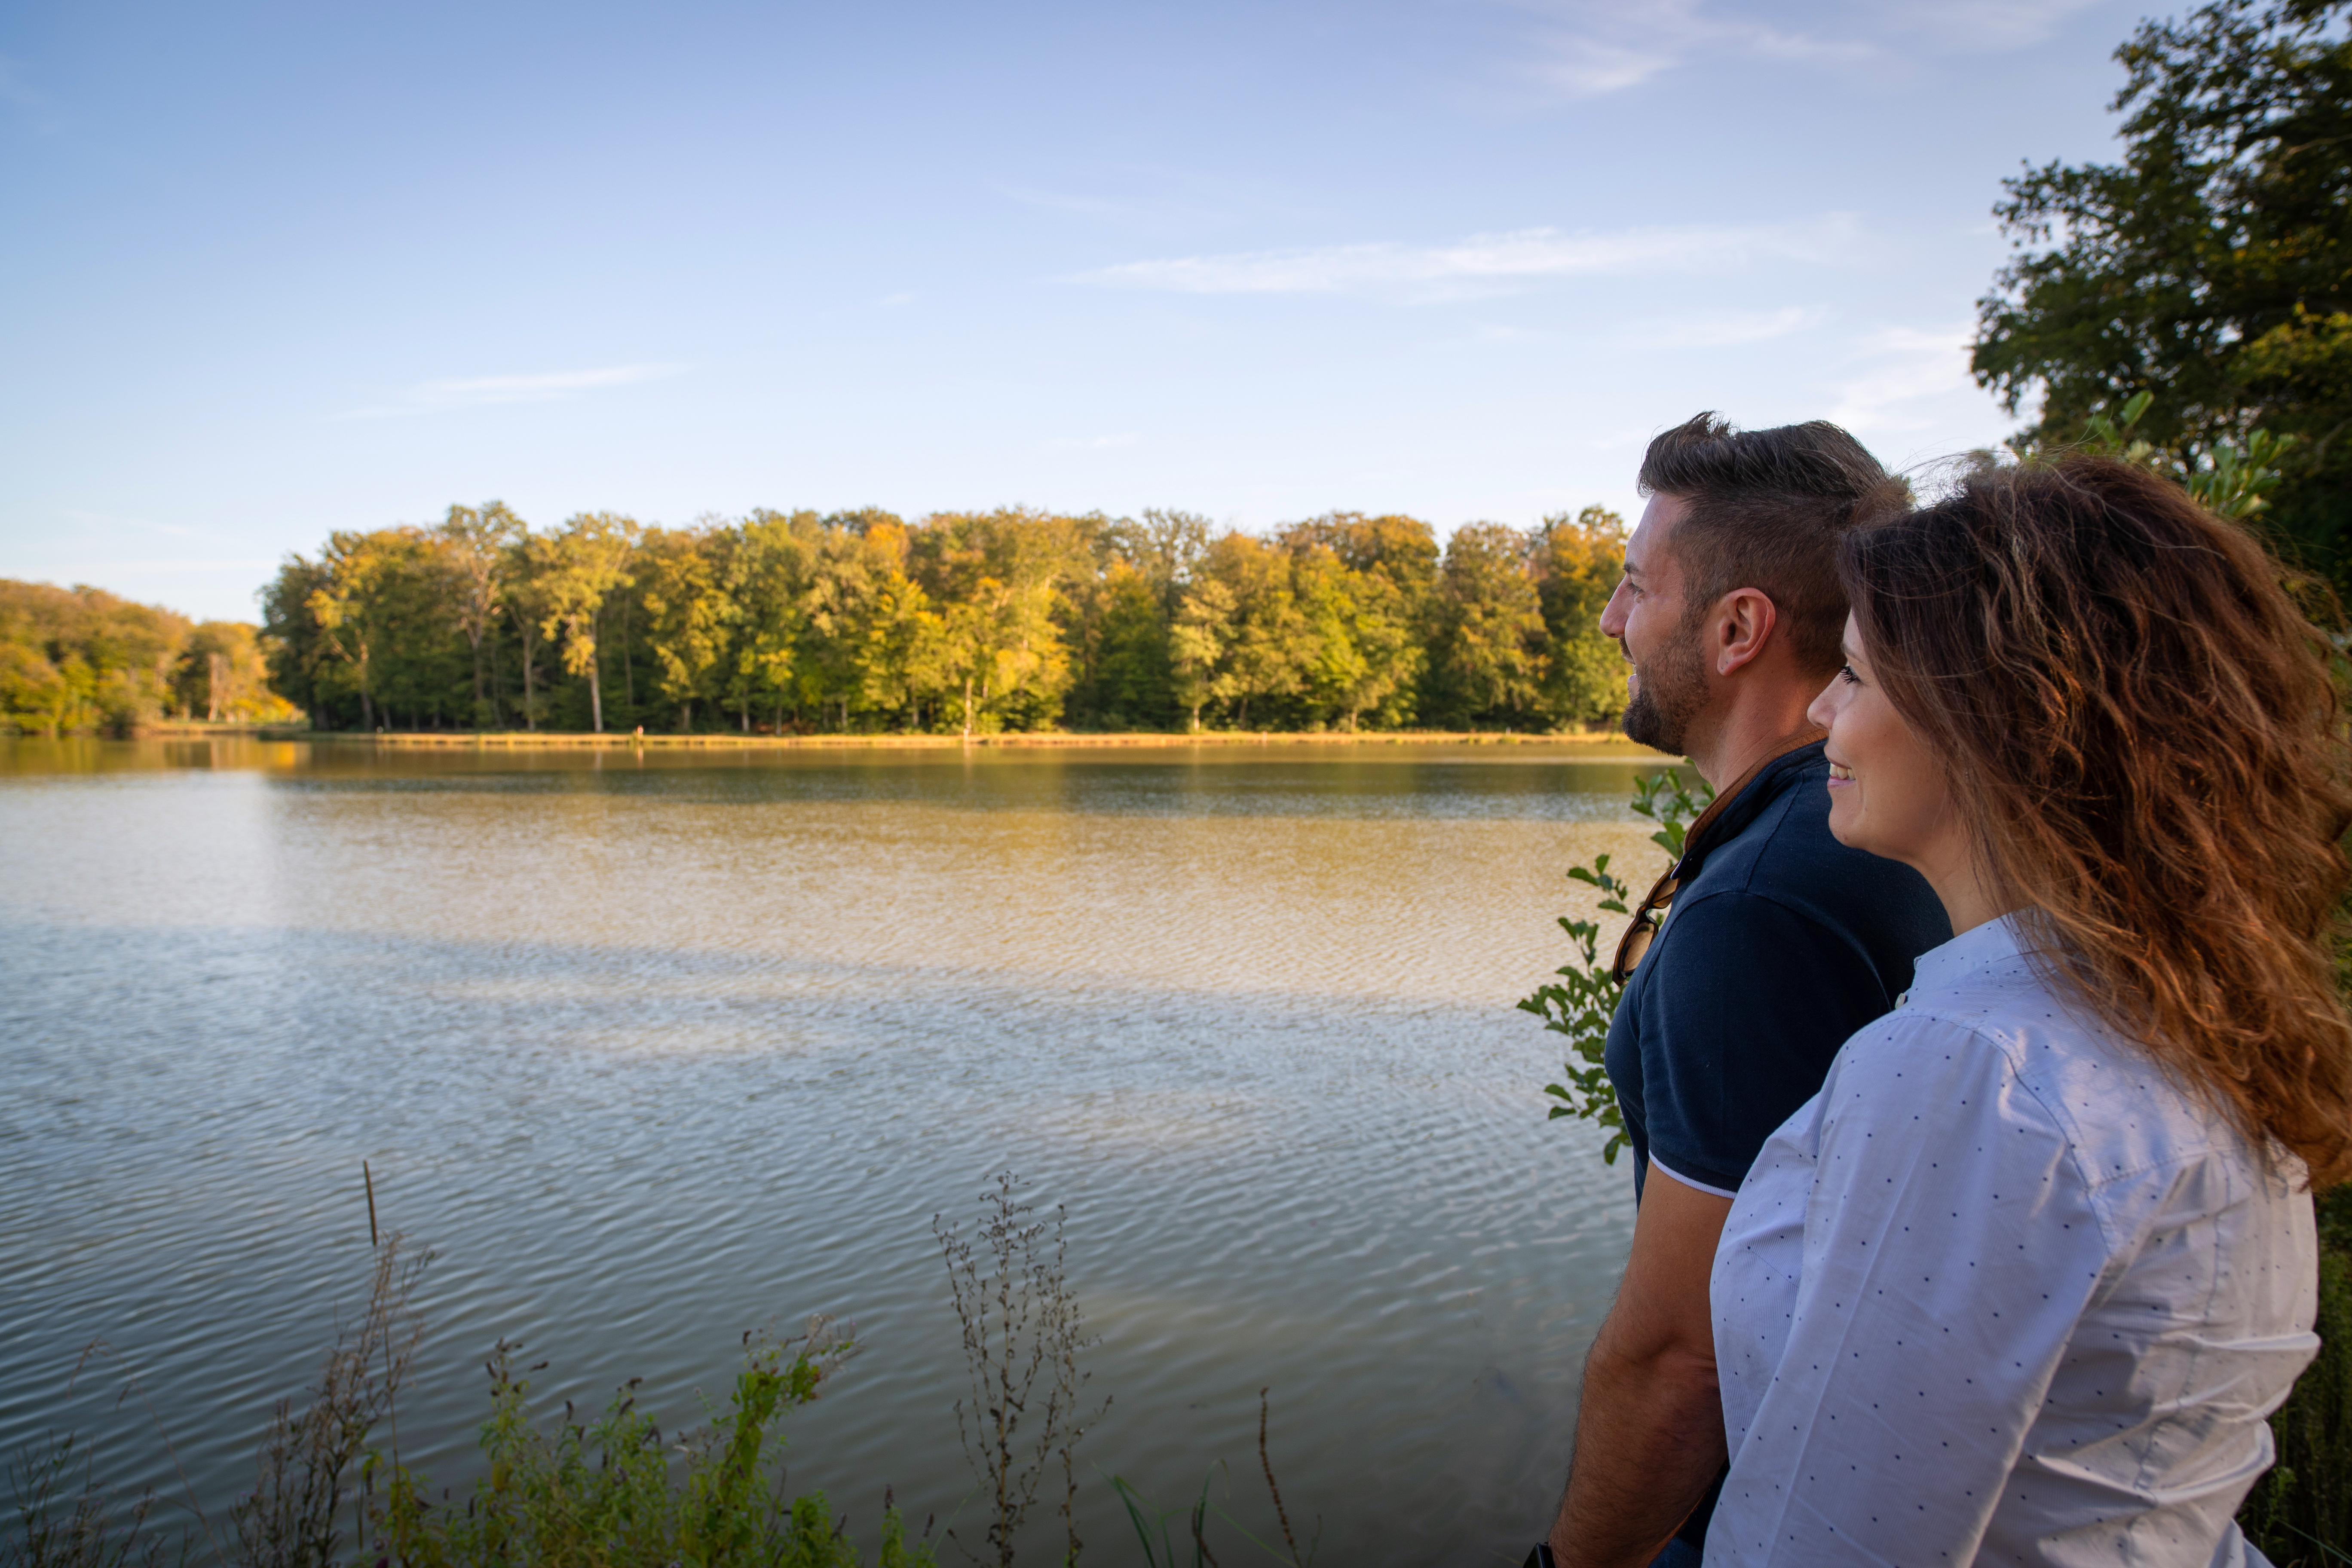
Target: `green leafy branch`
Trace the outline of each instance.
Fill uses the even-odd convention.
[[[1608,1032],[1622,987],[1612,975],[1612,963],[1601,958],[1601,922],[1563,916],[1557,921],[1574,946],[1570,963],[1555,972],[1556,978],[1517,1004],[1518,1008],[1542,1018],[1546,1028],[1568,1037],[1571,1053],[1564,1066],[1564,1081],[1546,1084],[1546,1093],[1560,1102],[1549,1108],[1548,1120],[1569,1118],[1592,1121],[1610,1133],[1602,1159],[1612,1164],[1628,1140],[1615,1092],[1603,1064]],[[1682,856],[1688,826],[1715,797],[1706,782],[1669,768],[1636,783],[1632,810],[1659,825],[1649,838],[1675,861]],[[1611,857],[1603,852],[1589,865],[1572,865],[1565,875],[1599,890],[1598,911],[1628,917],[1633,887],[1610,871]]]
[[[2102,407],[2086,417],[2080,437],[2068,449],[2116,458],[2179,482],[2200,504],[2218,515],[2243,521],[2268,508],[2267,495],[2283,479],[2282,458],[2297,443],[2294,435],[2275,435],[2264,427],[2253,430],[2242,445],[2226,437],[2215,440],[2204,451],[2186,459],[2133,433],[2154,404],[2154,393],[2142,389],[2112,412]],[[2037,452],[2029,448],[2019,455],[2030,460]]]

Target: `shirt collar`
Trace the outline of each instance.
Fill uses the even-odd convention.
[[[1924,991],[1954,989],[1981,970],[2024,956],[2025,946],[2015,912],[1977,925],[1919,956],[1915,962],[1912,994]]]
[[[1685,854],[1675,872],[1685,882],[1696,876],[1709,852],[1737,837],[1805,770],[1822,761],[1825,742],[1816,742],[1796,748],[1771,761],[1730,801],[1696,842],[1686,841]]]

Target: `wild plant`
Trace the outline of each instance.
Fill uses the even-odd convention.
[[[125,1509],[117,1507],[113,1489],[97,1479],[92,1451],[69,1433],[44,1447],[30,1448],[12,1465],[12,1480],[21,1531],[0,1542],[0,1568],[161,1568],[173,1558],[166,1540],[145,1527],[156,1501],[152,1492],[143,1492]],[[184,1538],[179,1556],[184,1561],[188,1551]]]
[[[1610,1134],[1601,1154],[1610,1164],[1628,1141],[1614,1090],[1603,1065],[1607,1035],[1622,988],[1598,953],[1602,930],[1600,921],[1560,917],[1557,922],[1575,944],[1571,962],[1556,972],[1557,978],[1516,1005],[1543,1019],[1547,1029],[1567,1036],[1572,1053],[1564,1067],[1565,1082],[1546,1084],[1545,1093],[1562,1102],[1549,1109],[1548,1121],[1570,1117],[1593,1121]],[[1637,782],[1632,809],[1660,825],[1650,837],[1674,861],[1681,858],[1687,827],[1714,798],[1714,791],[1702,779],[1694,784],[1672,769]],[[1610,870],[1611,856],[1602,852],[1590,864],[1570,866],[1565,875],[1599,890],[1599,912],[1631,915],[1626,900],[1635,889]]]
[[[1012,1568],[1018,1535],[1057,1458],[1062,1471],[1066,1565],[1076,1563],[1082,1547],[1076,1510],[1076,1447],[1111,1402],[1082,1409],[1088,1374],[1078,1368],[1077,1356],[1097,1341],[1086,1334],[1080,1304],[1066,1279],[1065,1211],[1059,1205],[1043,1220],[1016,1194],[1026,1184],[1006,1169],[981,1198],[983,1212],[971,1241],[936,1215],[932,1225],[948,1270],[971,1383],[971,1399],[956,1401],[959,1435],[990,1508],[986,1558],[958,1542],[973,1560]]]
[[[481,1437],[488,1469],[463,1507],[429,1501],[429,1482],[402,1468],[394,1470],[380,1525],[390,1560],[407,1568],[506,1568],[521,1563],[576,1568],[633,1568],[648,1563],[690,1568],[862,1568],[864,1558],[822,1493],[789,1497],[782,1467],[770,1460],[783,1414],[810,1402],[856,1346],[853,1331],[819,1316],[798,1336],[782,1341],[745,1336],[745,1366],[736,1378],[729,1412],[672,1443],[637,1402],[638,1378],[621,1386],[601,1420],[582,1423],[570,1401],[554,1432],[542,1432],[530,1415],[529,1375],[547,1363],[515,1371],[516,1343],[501,1341],[488,1363],[493,1411]],[[931,1568],[937,1559],[927,1540],[908,1545],[899,1512],[885,1500],[879,1568]]]
[[[291,1401],[279,1401],[261,1446],[257,1484],[233,1509],[239,1563],[255,1568],[329,1568],[342,1558],[341,1504],[351,1500],[354,1544],[364,1544],[369,1516],[367,1500],[379,1462],[368,1441],[380,1421],[390,1424],[395,1466],[397,1462],[396,1400],[422,1337],[422,1321],[410,1301],[431,1253],[404,1253],[404,1238],[396,1231],[374,1247],[369,1295],[361,1317],[340,1331],[306,1408],[295,1413]]]
[[[1268,1445],[1269,1390],[1262,1387],[1257,1453],[1282,1539],[1281,1550],[1261,1538],[1209,1499],[1221,1463],[1212,1467],[1188,1515],[1190,1543],[1189,1568],[1219,1568],[1207,1541],[1206,1518],[1213,1511],[1275,1561],[1293,1568],[1311,1568],[1319,1542],[1319,1528],[1303,1552],[1298,1546],[1272,1465]],[[1132,1484],[1117,1476],[1108,1479],[1127,1510],[1150,1568],[1180,1568],[1179,1550],[1169,1535],[1168,1525],[1180,1510],[1160,1510]]]

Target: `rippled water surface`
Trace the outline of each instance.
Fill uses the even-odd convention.
[[[793,1489],[824,1488],[868,1542],[886,1482],[915,1519],[952,1514],[972,1488],[951,1412],[964,1373],[931,1217],[970,1218],[988,1173],[1009,1165],[1067,1211],[1068,1276],[1100,1341],[1087,1364],[1113,1403],[1081,1457],[1174,1508],[1223,1459],[1235,1516],[1270,1525],[1255,1460],[1257,1390],[1272,1387],[1272,1454],[1295,1520],[1321,1519],[1324,1563],[1516,1563],[1546,1521],[1563,1468],[1581,1352],[1613,1289],[1632,1215],[1627,1173],[1602,1166],[1591,1131],[1544,1121],[1553,1038],[1509,1005],[1567,956],[1553,917],[1575,906],[1561,869],[1601,848],[1643,872],[1658,859],[1623,805],[1641,760],[1584,747],[442,753],[286,745],[0,742],[0,1447],[69,1426],[102,1438],[101,1467],[132,1483],[183,1489],[126,1373],[135,1373],[206,1511],[226,1511],[274,1400],[300,1392],[362,1288],[368,1240],[360,1163],[373,1164],[383,1218],[432,1247],[421,1384],[401,1407],[404,1455],[453,1485],[470,1479],[487,1351],[502,1333],[550,1362],[534,1388],[595,1407],[633,1374],[669,1427],[724,1394],[744,1330],[822,1310],[855,1319],[866,1349],[790,1428]],[[1089,1563],[1142,1560],[1105,1483],[1089,1472],[1081,1503]]]

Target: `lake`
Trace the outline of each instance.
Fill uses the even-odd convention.
[[[670,1431],[727,1394],[744,1331],[825,1310],[856,1321],[863,1351],[788,1427],[793,1489],[824,1489],[870,1552],[885,1484],[910,1516],[985,1531],[951,1405],[968,1386],[932,1215],[970,1223],[991,1173],[1015,1170],[1041,1205],[1066,1205],[1067,1277],[1099,1342],[1085,1363],[1113,1405],[1081,1449],[1087,1562],[1143,1561],[1100,1469],[1186,1509],[1220,1460],[1212,1496],[1254,1530],[1272,1526],[1255,1455],[1258,1389],[1271,1387],[1271,1453],[1294,1523],[1319,1521],[1325,1563],[1516,1563],[1549,1522],[1568,1451],[1581,1356],[1615,1287],[1632,1220],[1630,1171],[1604,1166],[1591,1128],[1544,1120],[1558,1038],[1510,1005],[1569,957],[1554,917],[1591,906],[1563,868],[1608,849],[1640,879],[1663,860],[1626,803],[1648,754],[1592,745],[872,750],[428,751],[327,743],[0,742],[0,1448],[70,1427],[99,1440],[101,1473],[182,1496],[159,1420],[203,1509],[222,1522],[275,1400],[300,1393],[365,1289],[367,1161],[383,1219],[436,1253],[419,1295],[428,1337],[400,1417],[404,1458],[449,1486],[469,1485],[492,1343],[523,1341],[540,1407],[601,1407],[628,1376]],[[1255,1555],[1222,1522],[1210,1538],[1228,1564]]]

